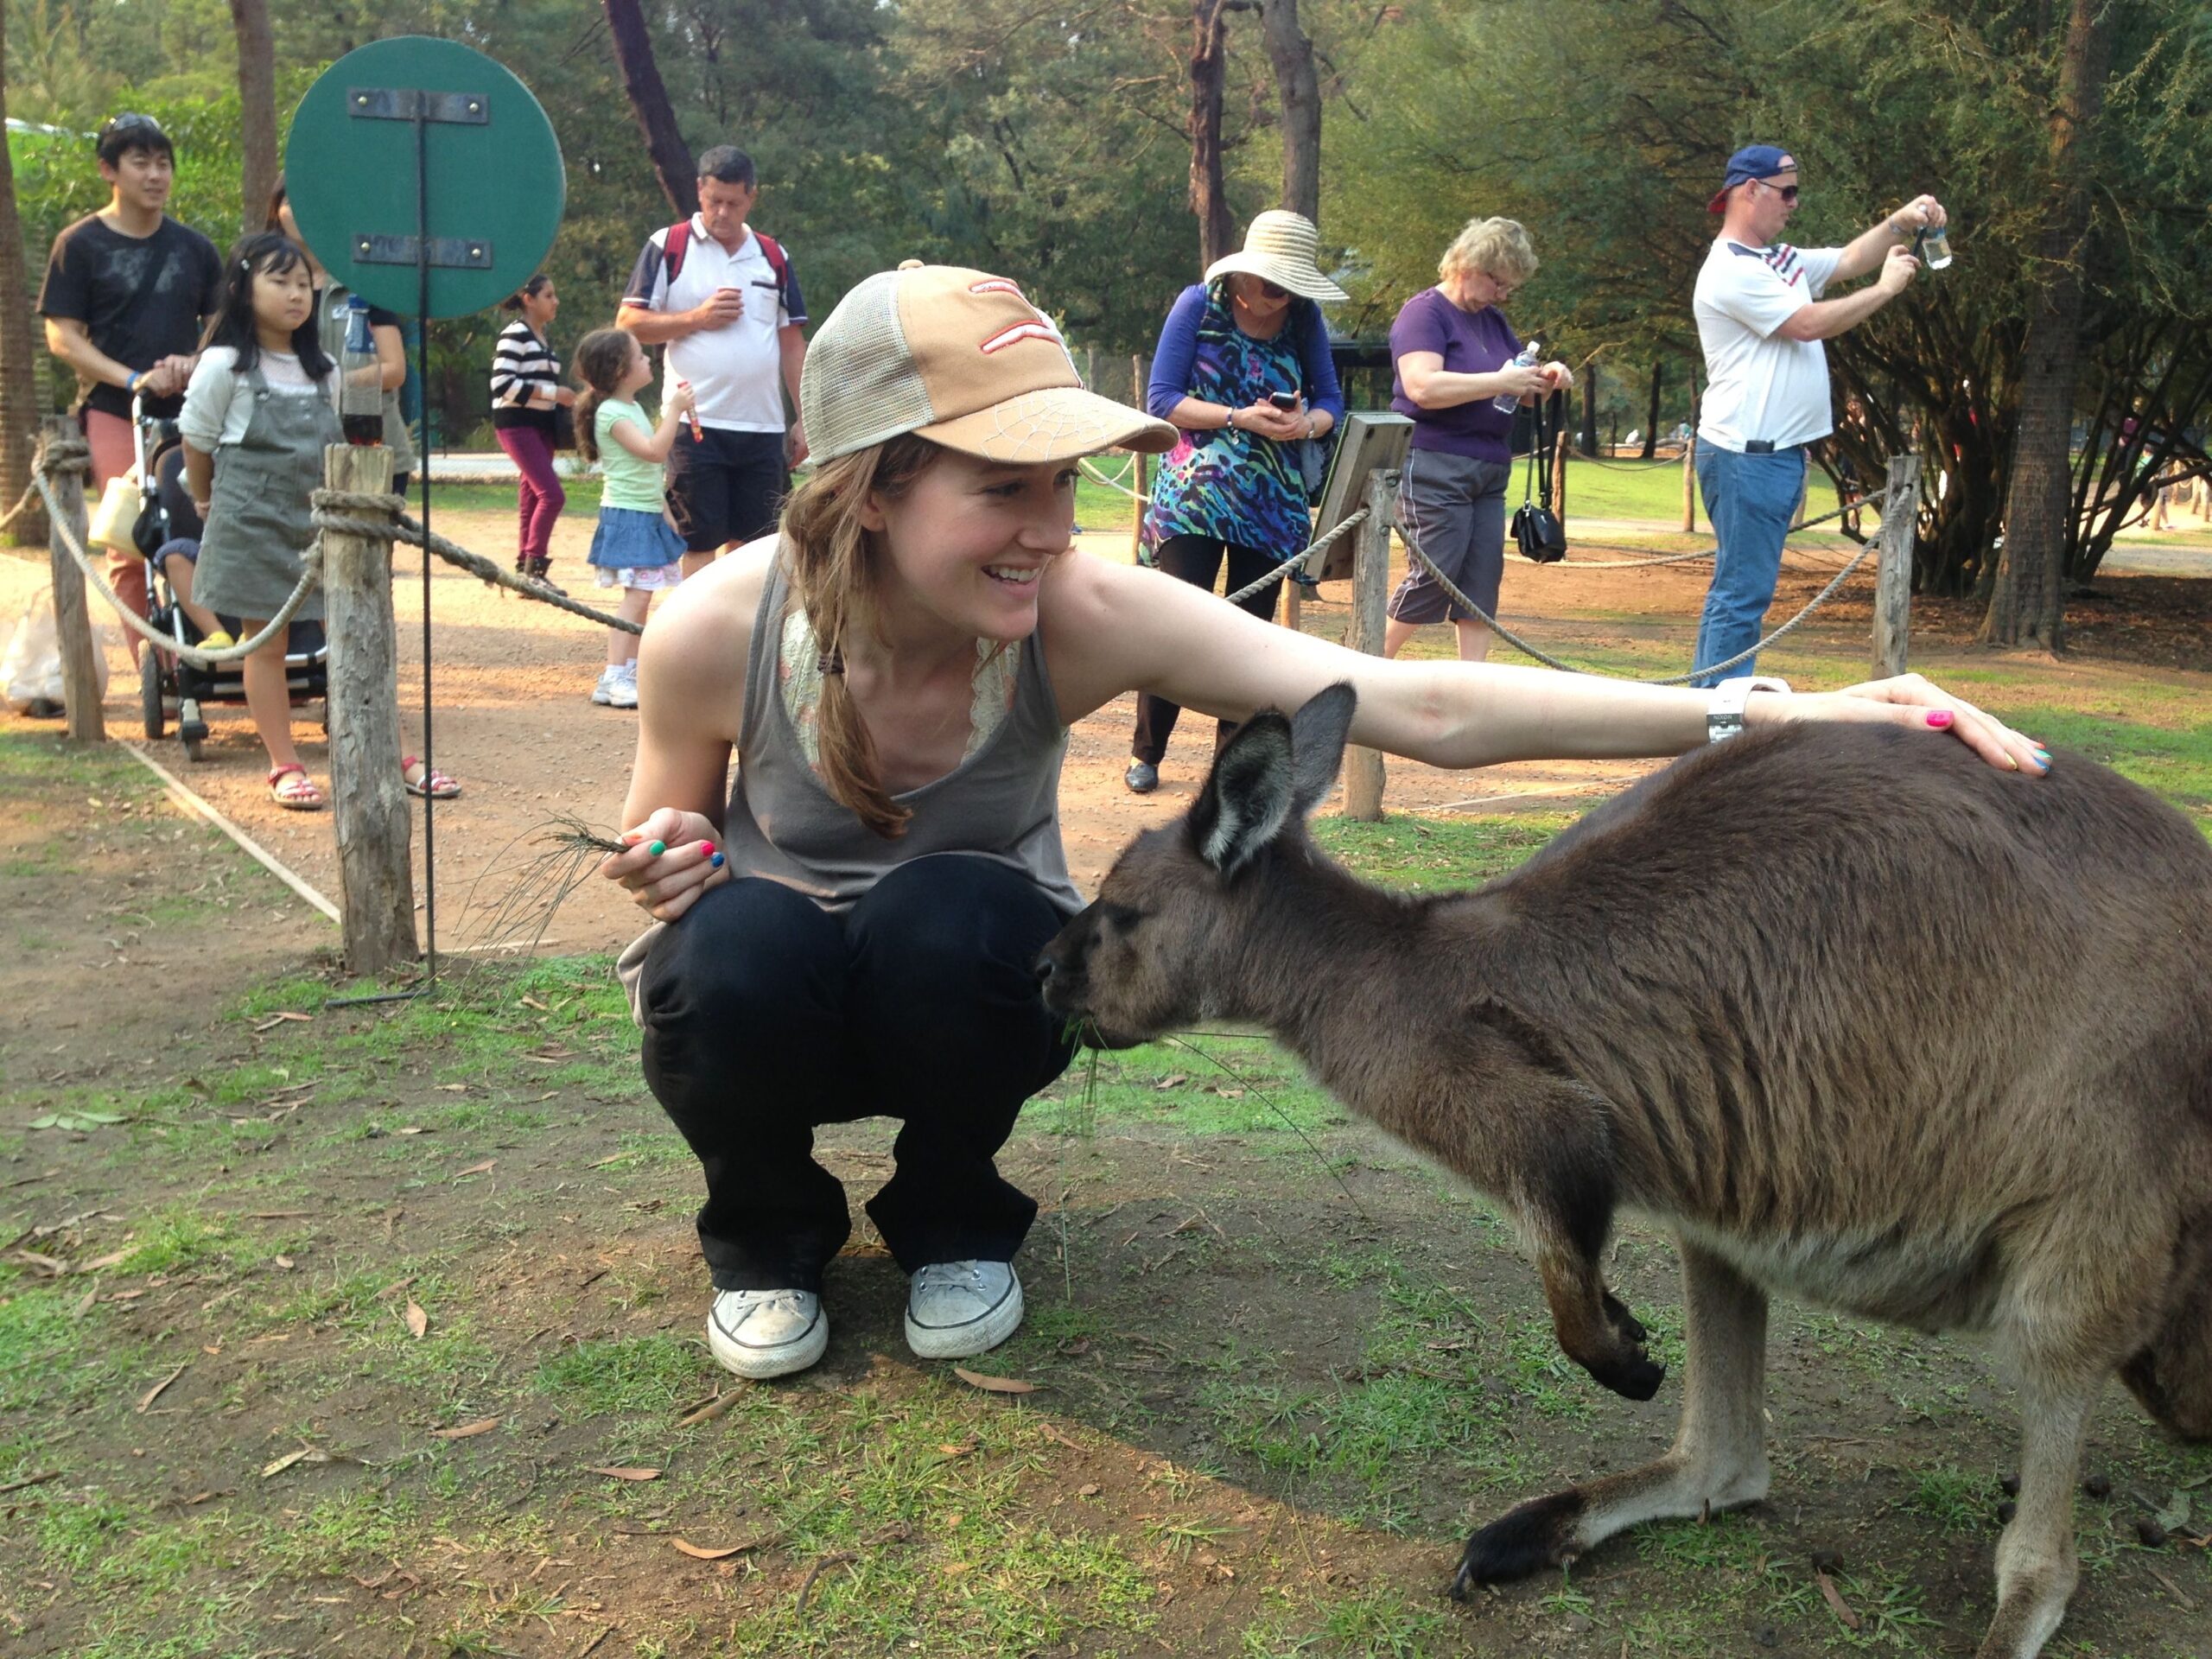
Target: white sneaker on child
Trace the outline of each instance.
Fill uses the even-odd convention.
[[[620,669],[619,665],[609,664],[603,668],[590,697],[590,702],[596,706],[611,706],[613,702],[613,692],[620,679]]]
[[[632,659],[613,670],[615,677],[609,687],[608,706],[623,709],[635,709],[639,705],[636,660]]]

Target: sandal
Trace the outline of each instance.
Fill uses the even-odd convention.
[[[424,776],[418,778],[409,776],[423,765],[420,758],[410,754],[402,758],[403,782],[408,793],[417,798],[426,796],[440,800],[454,798],[461,792],[461,785],[448,775],[434,767],[426,768]]]
[[[323,793],[307,774],[303,766],[296,762],[272,768],[267,779],[271,798],[276,804],[289,810],[304,811],[320,810],[326,805]]]

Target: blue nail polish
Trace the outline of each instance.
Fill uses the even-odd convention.
[[[721,868],[725,862],[725,855],[718,851],[711,858],[709,861],[712,868]]]

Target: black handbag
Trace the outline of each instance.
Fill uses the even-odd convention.
[[[1560,562],[1567,551],[1567,539],[1562,523],[1547,504],[1551,498],[1550,448],[1544,421],[1544,404],[1541,399],[1532,406],[1533,435],[1528,467],[1524,474],[1524,500],[1513,515],[1510,530],[1520,554],[1538,564]]]

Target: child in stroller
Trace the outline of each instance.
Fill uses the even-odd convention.
[[[132,414],[141,506],[130,536],[147,568],[150,624],[182,645],[222,649],[234,643],[238,620],[217,616],[192,601],[192,579],[202,525],[182,477],[182,445],[175,423],[147,416],[142,398],[134,398]],[[171,714],[188,758],[197,762],[207,732],[201,708],[209,703],[245,706],[243,671],[237,661],[206,668],[153,647],[140,654],[143,728],[149,741],[162,739]],[[322,723],[327,728],[326,634],[320,620],[296,620],[290,624],[284,663],[292,706],[326,698]]]

